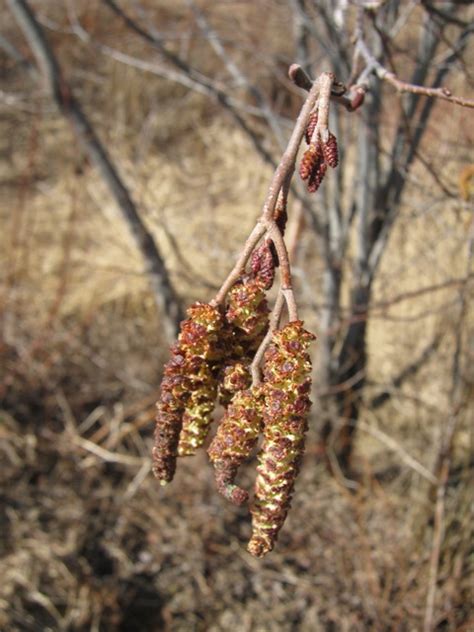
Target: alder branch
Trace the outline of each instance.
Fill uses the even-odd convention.
[[[211,27],[204,14],[196,5],[195,0],[186,0],[187,4],[192,10],[199,28],[210,44],[215,52],[223,62],[236,84],[244,87],[248,94],[253,98],[260,109],[263,116],[267,121],[269,126],[276,138],[280,147],[284,147],[284,139],[282,127],[275,112],[272,110],[262,92],[257,85],[252,84],[244,73],[240,69],[233,59],[228,55],[217,32]]]
[[[266,232],[273,232],[272,240],[276,239],[273,216],[279,193],[285,183],[289,181],[294,171],[297,152],[302,141],[310,114],[315,105],[319,92],[319,83],[315,81],[302,107],[286,149],[279,164],[276,169],[271,182],[261,215],[245,244],[243,250],[234,267],[224,282],[213,301],[214,305],[222,305],[229,290],[243,272],[253,250],[260,239]]]
[[[251,372],[253,386],[258,386],[261,382],[261,372],[260,367],[266,350],[272,339],[274,332],[278,329],[283,309],[285,302],[285,298],[282,290],[280,290],[277,297],[275,304],[269,319],[269,324],[267,332],[258,349],[255,355],[250,368]]]
[[[417,85],[399,79],[394,73],[390,71],[381,64],[370,51],[365,41],[361,37],[356,44],[370,69],[382,80],[387,82],[393,86],[399,93],[409,93],[434,98],[439,98],[463,107],[474,108],[474,100],[453,95],[449,89],[445,87],[439,87],[435,88]]]
[[[137,208],[110,157],[63,75],[57,58],[47,42],[42,29],[26,0],[7,0],[8,5],[19,26],[28,42],[40,71],[40,79],[45,82],[52,97],[61,112],[70,124],[74,132],[101,176],[113,197],[144,260],[148,277],[153,290],[155,301],[164,317],[165,331],[170,339],[175,338],[179,321],[183,318],[183,314],[180,301],[172,283],[163,258],[151,234],[146,227],[138,212]]]
[[[268,331],[257,352],[251,366],[252,381],[255,386],[261,382],[260,367],[265,351],[280,320],[284,303],[286,304],[290,321],[298,320],[297,307],[293,292],[289,254],[281,231],[274,218],[276,206],[280,195],[285,204],[293,174],[298,150],[303,139],[309,118],[318,100],[321,113],[320,129],[327,132],[327,121],[329,104],[334,76],[330,73],[322,73],[317,81],[313,83],[301,109],[286,149],[274,174],[264,203],[261,215],[250,234],[238,259],[213,301],[213,305],[223,305],[228,292],[245,270],[246,265],[256,245],[263,235],[267,234],[274,244],[278,259],[281,280],[277,298],[270,320]],[[291,80],[299,73],[299,66],[292,65],[289,73]]]
[[[343,106],[347,111],[352,112],[356,110],[363,104],[365,95],[368,89],[367,85],[359,79],[358,83],[350,86],[349,92],[350,97],[347,96],[348,88],[341,82],[334,80],[331,86],[331,101]],[[311,90],[313,82],[299,65],[293,64],[290,68],[289,76],[296,86],[307,91]]]

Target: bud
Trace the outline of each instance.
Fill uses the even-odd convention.
[[[336,168],[338,164],[338,151],[337,140],[335,136],[329,131],[329,136],[327,142],[322,146],[324,159],[329,166],[333,168]]]
[[[316,337],[304,330],[302,321],[293,321],[275,333],[272,342],[265,355],[263,394],[264,398],[263,425],[264,442],[259,457],[255,487],[255,499],[251,508],[252,518],[252,536],[247,549],[255,557],[261,557],[273,549],[278,533],[284,522],[289,509],[295,481],[304,449],[304,441],[307,428],[307,416],[311,403],[309,397],[311,382],[311,363],[307,350],[310,343]]]
[[[261,388],[239,391],[235,394],[219,426],[216,434],[208,450],[209,457],[214,466],[217,487],[219,492],[226,498],[237,505],[243,504],[248,498],[248,493],[234,484],[235,478],[238,468],[245,459],[249,457],[256,444],[261,430],[262,418]]]

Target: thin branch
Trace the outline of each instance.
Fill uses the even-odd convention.
[[[468,313],[468,307],[467,292],[468,286],[466,282],[459,291],[459,311],[456,325],[450,396],[451,414],[447,421],[446,428],[442,438],[435,468],[435,472],[438,476],[434,517],[433,535],[429,568],[429,575],[423,632],[431,632],[435,629],[434,616],[439,568],[444,535],[445,499],[451,464],[455,435],[462,408],[467,405],[467,398],[463,397],[461,386],[461,371],[460,360],[464,327],[463,326]],[[467,246],[467,258],[466,269],[467,275],[471,269],[474,256],[474,221],[471,221]]]
[[[453,95],[449,89],[445,87],[432,88],[420,85],[416,85],[399,79],[395,74],[387,69],[373,56],[364,40],[359,38],[357,45],[367,64],[380,79],[389,83],[400,93],[409,93],[434,98],[439,98],[464,107],[474,108],[474,100]]]
[[[254,248],[262,236],[269,230],[273,230],[273,216],[279,193],[281,189],[289,180],[294,172],[297,153],[303,137],[310,114],[316,102],[319,92],[319,83],[315,81],[302,107],[286,149],[279,164],[274,173],[260,217],[252,231],[234,267],[222,285],[213,302],[217,305],[222,305],[229,290],[243,272],[250,256]],[[290,283],[292,278],[284,280],[284,287]],[[274,231],[272,238],[278,239]]]
[[[353,424],[357,423],[357,427],[374,437],[392,451],[399,455],[404,463],[421,476],[432,484],[436,484],[438,481],[437,477],[406,451],[404,447],[400,444],[392,437],[373,425],[368,424],[360,420],[359,420]],[[369,408],[366,412],[371,412]],[[372,416],[376,419],[375,415]]]
[[[270,317],[268,330],[254,357],[251,365],[252,385],[257,387],[261,382],[261,372],[260,367],[266,350],[271,341],[272,338],[275,331],[279,325],[285,300],[282,289],[280,290],[277,297],[272,313]]]
[[[209,42],[215,52],[223,62],[231,75],[237,84],[244,87],[248,93],[256,102],[274,134],[280,146],[284,148],[284,137],[282,127],[277,117],[269,105],[260,89],[249,81],[248,77],[243,73],[232,58],[230,58],[225,49],[217,32],[211,27],[202,11],[200,11],[193,0],[186,0],[187,4],[192,10],[195,16],[197,24]]]
[[[242,252],[238,258],[236,263],[224,282],[213,300],[213,304],[218,305],[222,305],[224,302],[227,294],[231,288],[242,274],[249,259],[256,245],[267,230],[265,224],[259,221],[254,227],[245,244]]]
[[[188,80],[189,87],[193,89],[207,94],[212,97],[230,114],[237,125],[251,141],[259,155],[268,163],[275,167],[275,163],[271,155],[261,142],[259,138],[248,125],[244,118],[238,112],[230,97],[223,91],[217,87],[211,80],[200,73],[188,63],[167,49],[158,37],[156,37],[141,27],[120,8],[114,0],[102,0],[113,12],[123,20],[128,27],[155,47],[163,56],[168,61],[182,72],[181,76],[176,76],[173,80],[179,79],[180,84]]]
[[[159,67],[148,62],[131,57],[117,51],[113,51],[113,55],[118,61],[131,64],[146,71],[153,72],[171,81],[175,81],[209,97],[214,98],[223,109],[227,111],[239,128],[251,142],[257,153],[264,161],[275,169],[277,164],[273,157],[256,134],[237,110],[242,110],[260,117],[267,117],[260,109],[245,104],[235,99],[217,86],[215,82],[201,73],[181,58],[168,50],[163,44],[159,36],[144,29],[122,10],[114,0],[102,0],[117,16],[121,18],[130,29],[157,49],[168,62],[181,71],[179,74],[167,68]],[[291,189],[295,197],[302,202],[305,211],[315,232],[321,235],[322,229],[319,220],[307,199],[306,193],[299,183],[292,185]],[[100,46],[105,54],[106,47]],[[308,79],[310,83],[308,90],[311,88],[312,82]],[[340,87],[336,92],[342,94]],[[112,48],[107,54],[112,54]]]
[[[275,303],[272,313],[269,320],[269,328],[255,355],[251,365],[252,384],[255,386],[261,383],[261,372],[260,367],[266,350],[271,341],[274,332],[279,326],[283,307],[286,301],[291,320],[292,309],[288,306],[288,296],[284,296],[284,290],[280,288]],[[304,218],[302,206],[299,202],[292,215],[292,220],[288,227],[286,234],[288,256],[290,263],[294,261],[296,254],[298,242]],[[296,304],[295,306],[295,320],[296,318]],[[284,185],[287,188],[289,182]],[[284,198],[285,192],[282,188],[283,194]],[[291,298],[294,300],[293,293]]]

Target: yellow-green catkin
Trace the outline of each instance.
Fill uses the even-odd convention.
[[[163,485],[172,480],[176,467],[176,459],[180,450],[178,445],[185,445],[188,454],[191,446],[195,446],[208,431],[210,415],[215,398],[217,389],[216,366],[222,361],[223,353],[221,341],[221,333],[224,327],[224,319],[217,307],[204,303],[196,303],[187,310],[188,319],[182,322],[178,341],[171,349],[171,357],[165,368],[157,409],[156,425],[154,437],[153,458],[153,472]],[[187,427],[183,428],[183,419],[188,408],[192,411],[192,432],[188,432]]]
[[[314,335],[304,330],[302,321],[293,321],[274,334],[272,341],[265,355],[263,391],[264,402],[263,411],[263,431],[264,439],[257,469],[257,477],[255,485],[255,498],[251,508],[252,518],[252,536],[247,549],[255,557],[261,557],[273,549],[278,533],[284,522],[289,509],[295,481],[304,449],[304,441],[307,428],[307,417],[311,403],[309,396],[311,385],[311,362],[307,350],[310,343],[315,339]]]
[[[224,358],[224,319],[217,307],[198,303],[191,307],[188,311],[192,325],[185,329],[180,335],[179,340],[185,340],[189,347],[189,352],[202,360],[189,375],[190,385],[190,391],[183,415],[178,447],[178,456],[187,456],[195,454],[196,450],[202,446],[208,434],[212,421],[212,414],[216,400],[218,383],[217,376]]]

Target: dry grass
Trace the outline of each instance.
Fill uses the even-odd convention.
[[[173,484],[161,490],[149,473],[150,444],[159,375],[167,352],[140,260],[117,213],[100,181],[72,143],[70,132],[37,92],[15,109],[1,105],[0,132],[2,155],[0,205],[1,326],[0,405],[0,629],[7,631],[235,630],[239,632],[420,630],[424,619],[433,528],[433,490],[430,481],[449,414],[453,343],[458,325],[458,285],[392,303],[394,297],[466,274],[466,233],[471,211],[468,204],[442,194],[419,163],[413,171],[403,214],[390,243],[375,293],[375,308],[369,331],[369,386],[357,441],[353,484],[329,475],[322,463],[317,434],[318,411],[313,409],[308,447],[292,510],[275,551],[263,561],[252,560],[244,550],[250,532],[247,511],[227,506],[216,493],[204,453],[183,461]],[[227,118],[205,99],[95,56],[68,36],[53,34],[67,65],[83,70],[73,76],[165,256],[177,287],[187,300],[208,298],[222,278],[259,211],[269,173]],[[472,630],[472,523],[468,482],[473,466],[471,457],[473,317],[469,312],[464,322],[463,375],[468,406],[460,415],[445,498],[444,533],[437,584],[436,623],[438,630]],[[309,326],[317,331],[321,261],[309,227],[302,236],[297,263],[298,292]],[[435,140],[443,150],[432,159],[436,167],[442,162],[444,184],[456,194],[458,172],[468,159],[465,116],[459,109]],[[385,407],[372,411],[369,401],[438,334],[443,334],[441,346],[421,372],[399,389]],[[244,2],[237,19],[263,29],[262,58],[286,24],[277,10],[269,23]],[[96,3],[90,3],[98,35],[115,39]],[[171,12],[169,2],[154,3],[161,17],[179,26],[186,14]],[[254,28],[246,27],[240,55],[244,64],[254,43]],[[14,71],[8,77],[10,90],[28,90]],[[254,473],[254,462],[245,467],[242,478],[250,486]],[[192,41],[189,49],[200,55],[199,42]]]

